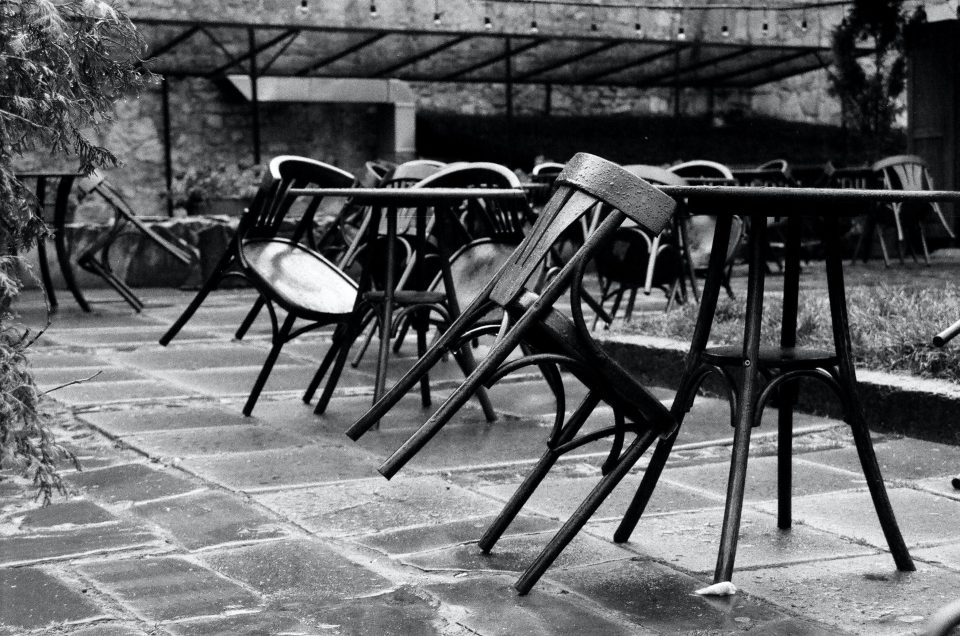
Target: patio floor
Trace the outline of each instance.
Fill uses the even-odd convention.
[[[0,480],[0,634],[46,633],[121,636],[138,634],[627,634],[744,632],[762,634],[908,634],[960,591],[960,497],[948,480],[960,467],[960,448],[878,434],[875,443],[895,511],[918,568],[913,574],[895,571],[860,474],[851,438],[841,422],[799,414],[795,439],[795,526],[787,532],[775,528],[775,425],[756,430],[734,583],[741,589],[734,597],[699,597],[691,592],[711,582],[719,538],[731,435],[725,402],[701,397],[689,415],[668,468],[630,544],[612,544],[612,531],[640,479],[638,466],[527,597],[518,597],[511,585],[599,477],[604,447],[591,447],[560,462],[491,555],[482,555],[474,543],[542,451],[554,404],[542,380],[526,375],[494,387],[493,398],[503,417],[489,425],[473,405],[454,421],[394,480],[387,482],[375,472],[380,462],[428,415],[412,396],[356,445],[342,432],[370,403],[373,355],[346,373],[325,417],[315,417],[299,397],[325,349],[327,333],[304,336],[286,348],[251,419],[239,411],[268,348],[269,326],[262,320],[242,342],[231,338],[253,297],[249,290],[217,292],[167,349],[156,342],[193,294],[167,290],[144,290],[148,308],[138,316],[101,289],[92,315],[79,312],[67,298],[30,357],[39,383],[46,389],[68,384],[50,394],[58,436],[79,454],[85,470],[63,472],[72,495],[40,509],[28,484],[18,479]],[[27,293],[17,307],[28,325],[44,323],[39,294]],[[452,363],[433,378],[437,397],[454,387],[460,375]],[[669,405],[673,391],[658,387],[655,392]],[[395,373],[412,360],[407,345]],[[592,425],[610,418],[609,410],[599,410]]]

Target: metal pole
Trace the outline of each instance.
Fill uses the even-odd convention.
[[[173,175],[172,170],[171,137],[171,125],[169,99],[169,90],[168,77],[164,74],[161,78],[162,115],[163,129],[163,148],[167,210],[168,216],[173,217],[172,184]]]
[[[248,46],[250,53],[250,59],[249,72],[251,83],[251,107],[254,163],[258,166],[261,162],[260,114],[257,83],[258,76],[256,47],[256,37],[254,28],[252,26],[247,28],[248,40]]]
[[[514,157],[513,142],[513,118],[514,114],[513,95],[512,62],[512,43],[510,37],[505,37],[505,92],[506,114],[506,132],[507,154],[507,164],[512,166]]]

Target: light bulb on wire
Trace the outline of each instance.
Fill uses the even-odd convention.
[[[371,2],[369,8],[369,13],[371,18],[377,18],[379,14],[377,7],[375,3],[376,2]]]
[[[297,10],[300,15],[305,15],[309,13],[309,9],[308,0],[300,0],[299,6],[298,6]]]

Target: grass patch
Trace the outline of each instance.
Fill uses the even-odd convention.
[[[878,285],[847,287],[847,301],[854,357],[857,366],[874,370],[908,374],[920,377],[942,379],[960,383],[960,353],[955,342],[942,349],[930,345],[933,335],[960,318],[960,291],[951,286],[924,288],[882,283]],[[632,321],[617,327],[613,331],[663,337],[690,342],[699,306],[689,304],[671,312],[635,314]],[[832,349],[833,341],[826,290],[818,293],[801,292],[798,322],[798,345]],[[710,340],[717,344],[736,344],[742,342],[745,312],[743,300],[723,298],[719,301]],[[765,302],[761,333],[762,343],[774,345],[779,342],[782,311],[777,297],[776,302]]]

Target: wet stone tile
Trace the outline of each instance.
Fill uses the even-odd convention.
[[[128,625],[114,621],[99,623],[90,627],[70,632],[70,636],[149,636],[146,632],[132,625]]]
[[[911,550],[911,555],[916,559],[955,570],[960,570],[960,543],[952,543],[947,545],[940,545],[935,547]]]
[[[0,569],[0,634],[18,634],[64,623],[72,623],[105,617],[105,612],[81,593],[72,589],[60,580],[40,570],[31,568]]]
[[[157,371],[153,372],[167,381],[200,393],[216,396],[244,396],[248,395],[261,369],[260,365],[256,366],[220,368],[213,372],[209,370],[193,371],[169,370]],[[272,371],[263,390],[266,393],[281,391],[304,391],[316,371],[312,366],[276,366]],[[257,412],[265,407],[259,403],[253,414],[257,416]]]
[[[917,562],[917,572],[897,572],[889,555],[840,559],[735,573],[735,582],[742,589],[804,616],[812,616],[832,627],[858,634],[899,635],[916,632],[928,616],[945,604],[956,599],[960,574]]]
[[[586,596],[610,610],[620,613],[636,624],[657,632],[678,633],[749,632],[768,635],[767,624],[776,624],[790,617],[776,607],[758,598],[741,593],[731,597],[705,597],[693,595],[693,591],[711,582],[705,577],[697,579],[649,561],[620,560],[613,563],[546,572],[549,578]]]
[[[405,586],[385,593],[359,598],[347,598],[337,603],[311,606],[307,605],[302,608],[308,622],[323,627],[320,633],[344,636],[391,636],[398,633],[407,636],[439,636],[450,633],[448,628],[449,622],[439,612],[435,601],[429,600],[415,588]]]
[[[244,417],[241,413],[214,407],[186,405],[188,406],[164,406],[90,412],[82,413],[79,418],[113,435],[120,436],[136,433],[175,430],[186,428],[218,427],[256,424],[256,419]]]
[[[20,523],[20,528],[48,528],[65,524],[76,525],[98,524],[118,520],[114,515],[91,501],[74,499],[75,500],[56,500],[51,505],[34,509],[28,512],[22,519]]]
[[[794,498],[794,519],[811,526],[886,549],[887,545],[868,491],[864,489],[860,491],[835,493],[828,497],[814,496]],[[902,535],[908,547],[939,544],[960,540],[960,506],[953,500],[914,490],[902,488],[888,488],[887,491]],[[775,503],[764,503],[757,506],[768,512],[775,512]]]
[[[303,448],[229,454],[224,456],[199,456],[188,458],[181,464],[188,470],[229,488],[253,492],[282,487],[329,483],[347,479],[358,479],[375,476],[376,459],[355,448],[345,437],[343,445],[313,446]]]
[[[42,390],[47,391],[73,382],[92,383],[109,383],[127,381],[142,381],[150,379],[141,374],[127,369],[108,366],[103,366],[98,368],[84,367],[63,367],[34,370],[34,378],[37,384]],[[62,389],[58,389],[50,394],[54,396]]]
[[[165,470],[145,464],[127,464],[70,474],[65,480],[71,489],[77,489],[94,499],[111,503],[122,501],[144,501],[183,493],[195,490],[198,486],[192,481],[179,476],[172,471]]]
[[[183,546],[190,550],[232,542],[257,540],[285,536],[287,532],[280,523],[259,512],[252,506],[224,493],[208,491],[134,506],[132,511],[166,530]]]
[[[99,586],[149,620],[159,621],[178,620],[192,617],[217,615],[225,612],[255,608],[262,600],[241,587],[201,566],[179,558],[149,558],[145,559],[102,561],[82,565],[78,568]]]
[[[124,438],[125,442],[153,457],[170,457],[215,456],[228,453],[247,452],[275,449],[301,447],[310,443],[309,439],[253,424],[248,426],[237,426],[212,428],[184,429],[172,431],[130,435]]]
[[[122,327],[107,329],[101,327],[93,328],[81,328],[58,330],[53,329],[45,336],[58,345],[91,347],[102,346],[116,347],[125,345],[156,344],[166,330],[166,326],[158,325],[138,328]],[[205,339],[211,337],[207,333],[191,329],[183,329],[176,338],[181,341]]]
[[[315,626],[305,623],[291,611],[255,611],[225,616],[165,624],[164,628],[167,632],[176,636],[236,636],[240,634],[247,636],[276,636],[282,634],[296,635],[317,633]],[[324,629],[323,634],[336,634],[337,632]]]
[[[889,480],[913,480],[939,476],[948,477],[957,473],[960,468],[960,446],[942,444],[906,437],[896,439],[890,439],[874,446],[882,476]],[[804,459],[842,468],[859,474],[863,473],[855,447],[805,455]]]
[[[132,352],[120,352],[113,359],[118,363],[133,367],[154,370],[205,370],[262,365],[269,351],[268,344],[231,343],[228,347],[221,343],[216,344],[208,343],[182,344],[175,341],[166,347],[145,347]],[[297,359],[282,352],[277,362],[278,366],[297,363]]]
[[[865,482],[861,476],[806,462],[793,461],[792,491],[794,496],[798,496],[852,489],[865,486]],[[729,463],[721,462],[687,467],[682,467],[665,470],[663,479],[673,483],[691,488],[720,497],[725,498],[730,468]],[[748,462],[745,501],[759,501],[776,499],[778,483],[777,474],[778,462],[776,457],[751,457]]]
[[[635,626],[619,623],[579,604],[568,594],[561,593],[551,586],[542,585],[526,596],[518,596],[512,585],[512,577],[487,575],[458,579],[448,584],[427,586],[429,590],[445,603],[459,607],[464,613],[457,621],[477,634],[515,634],[551,636],[558,634],[591,634],[640,636],[655,633]]]
[[[177,386],[156,380],[134,380],[113,382],[76,384],[64,387],[50,394],[50,397],[62,403],[73,406],[88,405],[99,405],[107,403],[127,401],[138,401],[189,396],[196,393],[188,388]]]
[[[97,369],[109,367],[113,364],[106,359],[90,353],[61,351],[52,352],[33,352],[29,358],[30,366],[36,371],[63,368],[90,368]]]
[[[280,604],[286,609],[303,605],[327,604],[338,599],[370,596],[393,587],[391,582],[315,541],[293,540],[278,540],[237,548],[206,552],[201,557],[211,568],[254,589],[271,598],[275,605]]]
[[[476,541],[496,517],[489,516],[480,518],[453,521],[448,523],[369,535],[357,538],[356,542],[392,555],[414,553]],[[555,530],[560,526],[557,521],[541,517],[526,515],[519,515],[505,532],[505,536],[541,532],[545,530]]]
[[[419,527],[493,514],[500,510],[497,504],[436,477],[409,477],[399,476],[390,482],[379,479],[357,481],[311,488],[257,495],[256,499],[279,514],[296,520],[312,531],[322,535],[351,535],[383,531],[415,526]]]
[[[16,565],[70,558],[162,545],[162,540],[144,527],[126,522],[117,522],[72,528],[67,526],[45,530],[30,531],[3,538],[3,549],[0,553],[0,565]]]
[[[401,561],[427,571],[455,571],[470,572],[493,571],[523,572],[531,565],[553,536],[552,532],[527,535],[502,537],[489,553],[483,554],[475,542],[401,557]],[[551,566],[552,570],[634,558],[633,553],[614,544],[597,539],[580,532],[559,555]]]
[[[723,517],[723,508],[716,508],[711,510],[678,514],[646,515],[641,519],[626,546],[642,555],[691,572],[712,574],[716,565]],[[821,559],[875,554],[877,550],[799,525],[794,525],[789,531],[776,528],[776,518],[744,509],[742,516],[736,558],[736,570]],[[589,530],[605,537],[612,537],[619,521],[588,525]]]

